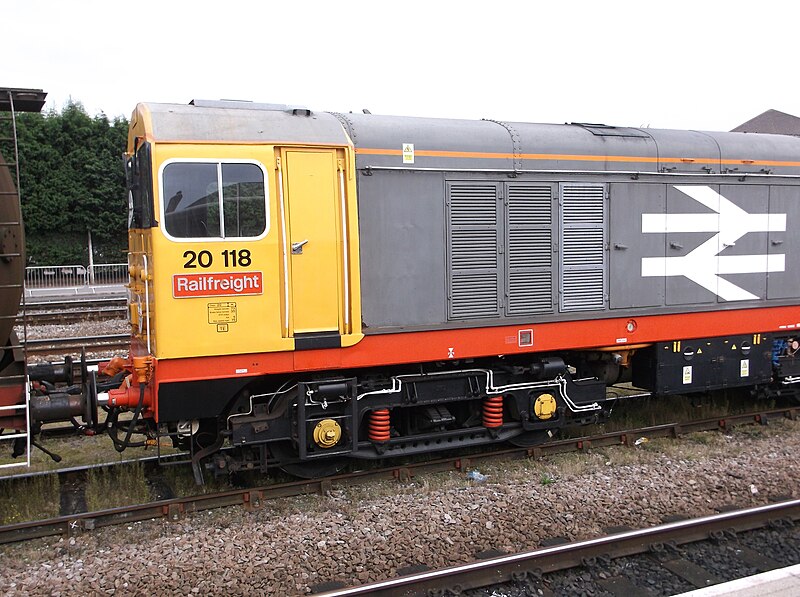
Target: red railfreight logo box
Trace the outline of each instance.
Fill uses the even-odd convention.
[[[259,295],[263,293],[262,272],[227,272],[223,273],[173,274],[173,297],[180,298],[227,296]]]

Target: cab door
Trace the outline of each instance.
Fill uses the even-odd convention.
[[[340,267],[342,263],[342,234],[336,150],[283,149],[283,173],[285,188],[286,245],[288,277],[289,336],[313,335],[340,336],[340,314],[342,310]]]

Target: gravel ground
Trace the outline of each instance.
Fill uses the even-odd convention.
[[[727,436],[720,433],[697,434],[677,441],[656,440],[635,448],[618,447],[533,461],[515,462],[480,469],[489,479],[479,484],[462,475],[428,475],[408,484],[379,483],[320,496],[269,502],[263,510],[249,513],[239,507],[193,515],[178,522],[152,521],[99,531],[68,539],[48,539],[3,547],[0,553],[0,594],[9,595],[131,594],[303,594],[319,582],[334,581],[357,584],[394,576],[399,569],[418,564],[439,567],[473,560],[476,553],[493,548],[513,552],[537,547],[543,539],[559,535],[577,539],[600,535],[605,527],[624,525],[639,527],[658,524],[665,515],[678,514],[696,516],[714,513],[714,508],[731,503],[741,507],[767,503],[771,496],[800,496],[800,422],[778,421],[767,427],[744,427]]]
[[[55,338],[83,337],[129,333],[131,328],[129,322],[125,318],[99,321],[87,321],[78,323],[64,324],[29,325],[27,329],[29,339],[33,340]],[[19,337],[22,337],[22,328],[17,326],[16,331]]]

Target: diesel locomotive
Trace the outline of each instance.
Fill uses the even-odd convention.
[[[753,396],[794,396],[800,380],[800,240],[792,231],[800,222],[800,139],[790,136],[662,130],[577,123],[560,125],[419,118],[318,112],[301,107],[241,102],[195,101],[188,105],[139,104],[131,117],[126,167],[129,192],[130,356],[105,371],[121,382],[107,391],[88,390],[83,408],[109,410],[107,427],[116,427],[121,411],[134,412],[114,441],[123,449],[143,433],[150,442],[172,441],[190,451],[198,474],[204,466],[218,472],[278,467],[307,478],[337,471],[350,459],[374,459],[506,441],[528,446],[542,441],[562,426],[596,421],[607,413],[607,387],[626,381],[655,395],[690,394],[729,388],[749,389]]]

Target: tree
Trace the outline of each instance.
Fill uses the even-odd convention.
[[[61,265],[88,262],[87,231],[92,233],[95,263],[125,261],[127,202],[122,158],[126,145],[128,122],[122,117],[111,121],[102,113],[91,118],[80,103],[69,102],[61,112],[25,113],[18,114],[21,200],[26,232],[26,247],[29,264]]]

